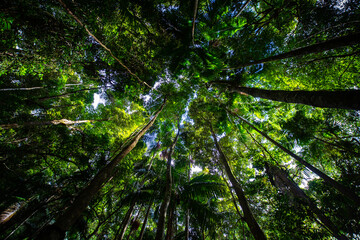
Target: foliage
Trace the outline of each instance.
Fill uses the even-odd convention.
[[[284,100],[275,101],[238,92],[215,82],[230,83],[243,87],[273,90],[359,90],[359,40],[345,46],[332,46],[328,49],[269,61],[262,60],[321,42],[360,33],[360,7],[357,1],[297,1],[263,0],[245,1],[221,0],[207,1],[181,1],[151,0],[137,1],[4,0],[0,7],[0,170],[2,174],[0,181],[0,239],[34,239],[48,223],[52,224],[89,182],[119,153],[148,122],[166,98],[166,105],[152,126],[136,146],[115,168],[115,173],[92,198],[91,203],[74,225],[66,233],[67,239],[118,239],[130,208],[129,227],[124,228],[127,239],[138,239],[148,208],[149,212],[143,239],[154,239],[166,185],[166,161],[170,147],[180,129],[179,138],[174,148],[171,165],[172,186],[165,234],[168,239],[185,239],[188,217],[190,239],[253,239],[229,180],[225,175],[211,132],[212,127],[236,179],[243,189],[252,213],[268,239],[330,239],[332,234],[297,196],[293,196],[276,185],[266,169],[266,163],[285,169],[289,176],[349,240],[360,237],[360,205],[346,197],[259,133],[256,128],[359,196],[360,192],[360,110],[313,107]],[[73,124],[54,124],[64,119]],[[102,102],[94,104],[99,96]]]

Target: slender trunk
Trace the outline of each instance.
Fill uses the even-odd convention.
[[[149,204],[146,214],[144,218],[142,227],[139,235],[138,240],[142,240],[146,227],[147,222],[148,218],[151,208],[151,207],[153,203],[153,199]]]
[[[17,209],[13,209],[16,211],[5,221],[2,221],[5,219],[0,219],[2,220],[0,224],[0,235],[4,235],[6,231],[12,228],[17,224],[16,228],[4,239],[7,239],[31,217],[42,208],[46,206],[51,200],[55,198],[55,195],[52,195],[52,196],[44,200],[40,201],[35,200],[31,200],[27,203],[19,204]]]
[[[138,221],[137,220],[139,217],[141,210],[143,206],[143,205],[142,203],[138,210],[137,214],[133,220],[131,222],[131,226],[130,231],[128,235],[127,240],[129,240],[132,234],[138,229],[139,225]]]
[[[123,220],[120,226],[119,231],[121,232],[117,232],[115,238],[115,239],[119,239],[122,240],[125,234],[127,228],[130,222],[131,216],[135,206],[136,201],[135,197],[131,202],[130,207]],[[146,179],[146,175],[149,173],[147,173],[146,173],[139,185],[138,189],[140,189],[144,186]],[[154,154],[147,169],[147,172],[151,169],[152,164],[154,157],[155,154]]]
[[[356,195],[353,191],[336,181],[312,165],[307,162],[303,159],[286,148],[284,147],[279,143],[271,138],[266,134],[258,129],[244,118],[233,112],[228,110],[231,114],[237,117],[242,121],[244,122],[253,129],[259,133],[264,137],[296,160],[305,166],[321,178],[327,183],[331,186],[338,190],[340,192],[345,196],[350,199],[358,206],[360,205],[360,197]]]
[[[178,128],[178,132],[176,137],[171,146],[168,155],[167,167],[166,174],[166,184],[164,196],[160,209],[159,217],[157,225],[157,229],[156,233],[155,240],[162,240],[163,238],[165,226],[165,222],[166,214],[169,204],[171,196],[172,181],[171,166],[171,158],[177,141],[180,133],[180,128]]]
[[[46,87],[43,86],[39,87],[26,87],[10,88],[6,88],[0,89],[0,91],[27,91],[41,89],[48,88]],[[79,84],[65,84],[65,88],[69,86],[73,86],[84,85],[81,83]]]
[[[250,230],[256,240],[261,239],[261,240],[266,239],[265,235],[258,224],[251,211],[250,206],[249,206],[243,190],[241,186],[233,174],[231,169],[228,163],[227,157],[226,156],[222,150],[220,145],[218,142],[215,134],[211,124],[210,123],[210,127],[211,131],[215,144],[220,156],[220,160],[225,170],[226,174],[230,181],[233,187],[238,198],[239,203],[243,211],[244,216],[244,220],[247,224],[249,226]]]
[[[240,68],[269,62],[274,61],[280,60],[288,58],[303,56],[308,54],[317,53],[323,52],[329,50],[357,44],[360,42],[360,33],[355,33],[349,35],[335,38],[322,42],[305,47],[296,49],[291,51],[273,56],[258,60],[246,63],[241,64],[234,68],[230,68],[226,70],[228,70]]]
[[[83,89],[78,90],[65,93],[57,95],[51,96],[42,97],[34,99],[31,100],[44,101],[51,99],[60,98],[62,98],[79,92],[94,90],[97,90],[101,87],[97,87],[93,88],[89,88]]]
[[[240,15],[246,7],[251,1],[252,0],[248,0],[241,8],[235,17],[236,18],[240,16]]]
[[[222,81],[215,81],[212,83],[227,85],[229,90],[235,92],[265,99],[289,103],[303,104],[323,108],[334,108],[345,109],[360,110],[360,90],[348,90],[326,91],[327,90],[319,91],[303,91],[299,90],[295,91],[277,90],[269,90],[254,88],[242,87],[230,82]]]
[[[332,142],[328,140],[326,140],[316,137],[313,138],[315,139],[322,142],[326,144],[334,147],[338,149],[344,151],[342,152],[347,152],[357,157],[360,157],[360,153],[356,152],[352,150],[347,147],[341,145],[337,143]]]
[[[174,214],[174,210],[175,206],[174,201],[171,201],[169,209],[169,215],[167,225],[167,230],[165,239],[168,240],[172,240],[173,236],[173,230]]]
[[[125,145],[118,155],[114,157],[114,159],[102,169],[98,173],[93,179],[79,194],[75,199],[73,203],[66,209],[62,215],[57,218],[54,224],[44,229],[40,234],[37,239],[46,239],[48,240],[63,239],[66,231],[70,229],[70,228],[82,214],[82,213],[90,203],[92,199],[99,191],[102,187],[113,175],[115,168],[119,163],[137,144],[140,139],[146,132],[154,123],[157,117],[163,109],[166,102],[166,97],[164,101],[160,108],[149,122],[134,136],[130,142]]]
[[[133,199],[130,206],[121,223],[120,228],[119,227],[120,233],[119,230],[116,234],[115,239],[118,240],[122,240],[124,236],[131,219],[132,214],[135,206],[136,201],[137,200]]]
[[[190,218],[189,201],[187,201],[186,211],[185,222],[185,240],[189,240],[189,230]],[[189,184],[190,181],[190,177],[191,167],[190,155],[189,157],[188,174],[187,179]]]
[[[11,124],[1,124],[0,127],[4,129],[10,129],[17,128],[25,126],[36,126],[55,125],[60,125],[58,124],[67,125],[71,125],[75,124],[84,123],[95,122],[108,121],[108,119],[94,120],[76,120],[74,121],[65,119],[61,119],[59,120],[55,120],[39,122],[27,122],[19,124],[15,123]]]
[[[151,89],[153,88],[147,84],[147,83],[143,81],[134,73],[118,58],[114,55],[112,51],[104,44],[93,34],[90,31],[80,20],[66,5],[62,0],[57,0],[74,19],[80,26],[82,26],[89,35],[90,36],[105,50],[124,68],[128,71],[127,72],[137,79],[139,82],[143,84],[147,87]],[[156,91],[158,90],[154,89],[152,90]]]
[[[302,199],[305,204],[309,207],[310,211],[318,217],[322,223],[332,234],[336,238],[341,240],[345,240],[348,238],[341,234],[336,226],[332,222],[329,218],[325,216],[322,212],[316,205],[305,193],[289,176],[284,170],[272,165],[265,164],[266,169],[269,174],[269,178],[275,178],[272,180],[276,187],[280,187],[278,182],[280,182],[286,186],[294,197]]]
[[[192,42],[193,46],[195,43],[194,39],[195,33],[195,29],[196,17],[198,9],[198,6],[199,0],[195,0],[194,6],[194,10],[192,24]]]

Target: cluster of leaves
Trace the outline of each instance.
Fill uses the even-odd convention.
[[[323,226],[319,216],[312,212],[314,205],[336,225],[340,234],[349,238],[359,238],[360,209],[358,203],[348,199],[286,153],[274,145],[274,141],[296,154],[359,196],[360,174],[360,137],[359,110],[321,108],[258,98],[217,85],[215,81],[230,82],[240,87],[280,90],[333,90],[358,89],[360,68],[359,43],[261,62],[270,57],[336,38],[360,33],[360,8],[356,0],[340,1],[259,0],[249,1],[170,1],[162,0],[126,1],[5,0],[0,8],[0,168],[2,174],[0,182],[0,238],[9,239],[35,238],[48,223],[53,223],[98,173],[113,160],[147,123],[166,98],[166,105],[154,124],[136,146],[116,167],[112,176],[92,198],[90,205],[66,234],[67,239],[138,239],[144,227],[142,239],[155,239],[161,209],[166,194],[169,150],[176,139],[170,164],[172,182],[167,212],[166,239],[183,239],[188,234],[190,239],[253,239],[253,234],[236,196],[234,184],[222,164],[220,150],[226,155],[232,173],[244,192],[249,206],[259,225],[269,239],[330,239],[335,230]],[[308,199],[301,198],[291,193],[290,187],[269,172],[268,165],[285,170],[289,181],[298,184]],[[218,139],[221,150],[215,146],[214,136]],[[100,95],[103,103],[94,103]]]

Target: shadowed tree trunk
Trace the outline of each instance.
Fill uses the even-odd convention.
[[[133,199],[128,210],[123,219],[119,228],[120,231],[117,232],[115,238],[115,240],[122,240],[125,234],[127,228],[130,222],[133,211],[135,206],[136,201],[137,200]]]
[[[284,191],[289,191],[294,197],[300,199],[309,207],[310,211],[318,217],[321,222],[330,232],[333,236],[340,240],[347,240],[348,238],[340,233],[338,229],[332,221],[322,213],[322,212],[316,205],[305,193],[290,177],[287,172],[280,168],[273,165],[265,164],[266,169],[270,179],[274,186],[282,190],[287,189]]]
[[[267,239],[265,235],[261,229],[253,215],[249,205],[245,196],[245,194],[241,186],[233,174],[228,162],[227,158],[218,142],[215,134],[211,124],[210,123],[210,127],[211,131],[215,144],[220,156],[220,160],[225,170],[226,174],[232,185],[238,198],[239,203],[242,209],[244,215],[243,218],[249,227],[251,232],[256,240],[262,239]]]
[[[156,233],[155,240],[162,240],[163,238],[165,226],[165,222],[166,214],[169,204],[171,196],[172,181],[171,166],[171,158],[174,151],[174,148],[178,139],[180,132],[180,120],[179,118],[178,131],[178,132],[170,148],[168,155],[167,165],[166,176],[166,184],[164,196],[160,209],[159,217],[157,225],[157,229]]]
[[[171,200],[169,210],[169,215],[167,225],[167,230],[165,239],[167,240],[171,240],[173,239],[174,229],[174,223],[175,205],[175,200]]]
[[[138,200],[135,196],[131,201],[131,203],[127,213],[126,214],[120,226],[119,230],[116,234],[115,239],[117,239],[122,240],[125,234],[127,228],[130,222],[132,213],[134,209],[136,201]],[[142,188],[143,187],[146,180],[146,176],[150,170],[154,159],[155,153],[154,153],[152,158],[151,158],[149,166],[147,168],[147,172],[140,183],[138,190]]]
[[[138,240],[142,240],[146,227],[147,222],[149,214],[150,213],[151,207],[153,203],[153,199],[152,199],[148,206],[146,214],[144,218],[142,227],[139,235]]]
[[[262,89],[254,88],[243,87],[239,86],[235,83],[223,81],[215,81],[212,83],[226,85],[230,91],[261,98],[271,100],[282,102],[291,103],[303,104],[312,106],[316,107],[327,108],[332,108],[347,109],[360,110],[360,90],[351,90],[325,91],[296,91],[274,90],[266,90]]]
[[[92,180],[79,194],[75,199],[73,203],[66,209],[62,215],[57,218],[54,224],[43,229],[39,235],[37,239],[42,240],[54,240],[63,239],[66,231],[70,229],[71,227],[82,214],[82,213],[90,203],[92,199],[98,192],[102,187],[113,175],[115,168],[119,163],[137,144],[140,139],[146,132],[154,123],[157,117],[163,109],[166,102],[166,97],[163,103],[160,108],[149,122],[136,134],[132,138],[123,148],[119,154],[107,165],[102,169],[99,172]]]
[[[45,101],[50,99],[61,98],[75,94],[80,92],[87,91],[96,90],[100,89],[100,87],[96,87],[94,88],[89,88],[77,90],[69,92],[64,93],[62,94],[50,96],[48,96],[37,98],[32,99],[32,100],[39,101]]]
[[[317,53],[323,52],[329,50],[343,47],[347,46],[351,46],[360,43],[360,33],[355,33],[349,35],[335,38],[305,47],[296,49],[291,51],[273,56],[258,60],[246,63],[241,64],[236,67],[226,69],[228,70],[260,64],[284,59],[289,58],[303,56],[308,54]]]
[[[189,204],[189,200],[187,203],[186,211],[185,222],[185,240],[189,240],[189,232],[190,216]],[[191,155],[189,155],[189,162],[188,167],[187,180],[188,184],[190,181],[191,165]]]
[[[331,186],[338,190],[340,192],[345,196],[350,199],[358,206],[360,206],[360,197],[355,194],[352,190],[344,186],[327,175],[300,157],[281,145],[281,144],[269,137],[268,135],[261,131],[245,119],[234,112],[231,111],[227,109],[227,111],[238,118],[264,137],[278,147],[283,151],[305,166],[321,178],[327,183]]]

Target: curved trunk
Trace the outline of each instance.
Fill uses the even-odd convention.
[[[281,145],[281,144],[271,138],[266,134],[258,129],[253,125],[245,119],[237,114],[231,111],[227,110],[229,112],[233,115],[237,117],[242,121],[244,122],[253,129],[259,133],[264,137],[296,160],[305,166],[321,178],[327,183],[331,186],[338,190],[340,192],[345,196],[350,199],[358,206],[360,206],[360,197],[356,195],[353,191],[348,188],[344,186],[327,175],[300,157]]]
[[[305,193],[289,176],[284,170],[275,166],[271,165],[265,164],[266,169],[269,174],[269,178],[276,178],[269,181],[271,181],[278,188],[283,189],[282,185],[286,186],[287,188],[294,197],[302,199],[307,205],[312,213],[316,215],[322,223],[331,233],[335,237],[340,240],[344,240],[349,239],[340,233],[338,229],[332,221],[322,213],[322,212],[316,205]],[[281,182],[279,187],[279,182]]]
[[[179,128],[178,131],[177,135],[170,148],[170,150],[168,154],[167,166],[166,175],[166,184],[164,196],[160,209],[159,217],[157,225],[157,229],[156,233],[155,240],[162,240],[163,238],[165,226],[165,222],[166,214],[169,204],[171,196],[172,181],[171,170],[171,157],[173,153],[174,149],[175,146],[179,136],[180,130]]]
[[[360,42],[360,33],[356,33],[345,36],[335,38],[322,42],[305,47],[296,49],[291,51],[273,56],[258,60],[246,63],[241,64],[234,68],[230,68],[226,70],[228,70],[260,64],[284,59],[289,58],[302,56],[314,53],[318,53],[329,50],[357,44]]]
[[[321,91],[304,91],[296,90],[298,91],[275,90],[267,90],[255,88],[242,87],[230,82],[222,81],[214,81],[214,83],[227,85],[229,90],[235,92],[242,94],[249,95],[260,98],[282,102],[291,103],[303,104],[323,108],[334,108],[345,109],[360,110],[360,90],[355,90]]]
[[[228,163],[227,157],[226,156],[222,150],[220,145],[217,140],[216,136],[211,125],[210,126],[211,132],[217,149],[219,153],[221,162],[225,170],[226,174],[230,181],[233,187],[238,198],[239,203],[242,209],[244,216],[244,220],[247,224],[249,228],[255,239],[260,240],[266,239],[265,235],[261,229],[253,215],[249,205],[245,196],[245,194],[241,186],[233,174],[231,169]]]
[[[70,229],[70,228],[82,214],[82,213],[90,203],[92,199],[98,192],[102,187],[112,176],[114,172],[115,168],[119,163],[137,144],[140,139],[153,124],[165,105],[167,99],[165,99],[163,104],[150,121],[134,136],[129,143],[127,143],[121,151],[111,162],[98,172],[98,173],[92,180],[79,194],[75,199],[71,205],[66,209],[62,215],[58,217],[54,225],[45,228],[39,235],[37,239],[41,240],[43,239],[52,240],[63,239],[66,231]]]

